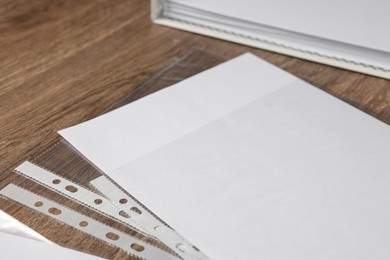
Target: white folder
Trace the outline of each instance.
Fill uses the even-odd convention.
[[[390,36],[387,28],[390,23],[388,12],[390,8],[390,2],[385,0],[361,1],[347,0],[339,1],[335,0],[321,1],[293,0],[289,1],[276,0],[151,0],[152,12],[152,19],[155,23],[248,45],[322,63],[390,79]]]

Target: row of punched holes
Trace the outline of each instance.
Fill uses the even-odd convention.
[[[107,234],[106,232],[106,238],[107,238],[114,241],[118,240],[120,237],[120,236],[112,232],[108,232]],[[49,213],[56,216],[62,214],[62,212],[61,210],[54,207],[52,207],[48,209],[48,211]],[[134,243],[129,246],[134,250],[140,252],[144,251],[145,248],[138,244]],[[88,222],[84,220],[79,222],[79,226],[83,228],[88,226]],[[43,206],[43,202],[39,201],[38,201],[33,205],[36,207],[41,207]]]
[[[73,193],[77,192],[78,190],[77,188],[71,185],[69,185],[65,187],[66,190]],[[175,246],[182,252],[183,252],[187,251],[187,249],[183,244],[179,243]],[[133,207],[129,209],[139,214],[143,214],[141,213],[143,212],[136,207]],[[123,217],[130,218],[130,217],[126,212],[122,211],[120,211],[119,214],[120,215]],[[121,204],[125,204],[129,201],[127,199],[123,198],[119,200],[120,205]],[[55,179],[51,182],[56,185],[61,183],[61,180],[57,179]],[[93,202],[97,205],[101,204],[102,202],[102,200],[101,199],[97,199]],[[157,226],[156,228],[155,226],[155,231],[159,231],[163,229],[161,226]],[[143,250],[144,249],[140,250],[143,251]]]

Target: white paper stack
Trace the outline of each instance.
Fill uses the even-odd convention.
[[[59,132],[76,148],[129,192],[212,259],[275,259],[291,260],[314,259],[353,260],[390,259],[390,188],[390,130],[389,126],[295,77],[250,54],[246,54],[102,116]]]

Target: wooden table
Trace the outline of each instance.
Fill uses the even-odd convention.
[[[184,52],[192,48],[204,49],[227,59],[247,51],[251,51],[259,56],[381,120],[390,125],[390,81],[370,76],[343,70],[211,38],[152,24],[150,20],[150,8],[148,0],[112,0],[108,1],[90,0],[71,1],[57,0],[0,0],[0,174],[0,178],[6,175],[21,162],[47,149],[56,137],[58,130],[81,122],[99,115],[106,109]],[[123,253],[107,250],[105,257],[124,257]],[[12,208],[0,199],[0,208],[12,213]],[[87,248],[91,245],[86,243],[80,248]],[[106,250],[99,247],[98,251]]]

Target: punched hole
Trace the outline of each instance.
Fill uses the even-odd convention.
[[[121,210],[119,213],[119,215],[126,218],[130,218],[130,217],[125,211]]]
[[[86,221],[81,221],[79,224],[80,227],[84,227],[88,226],[88,222]]]
[[[55,179],[51,182],[54,184],[56,184],[56,185],[61,183],[61,180],[57,179]]]
[[[53,207],[49,209],[48,212],[54,215],[59,215],[63,212],[62,211],[56,208]]]
[[[130,246],[130,247],[136,251],[140,252],[144,251],[145,248],[142,246],[138,244],[134,243]]]
[[[79,190],[77,188],[71,185],[69,185],[65,187],[66,190],[73,193],[77,192]]]
[[[108,232],[106,235],[107,238],[111,240],[114,240],[115,241],[119,239],[119,235],[116,234],[111,232]]]
[[[154,227],[154,230],[157,232],[159,232],[163,230],[164,228],[161,226],[158,226]]]
[[[43,202],[39,201],[35,202],[34,206],[36,207],[40,207],[43,206]]]
[[[188,251],[187,250],[187,249],[183,244],[179,243],[176,245],[176,248],[180,250],[182,252]]]
[[[119,200],[120,204],[125,204],[129,201],[128,200],[124,198]]]
[[[129,209],[139,214],[143,214],[141,213],[143,212],[136,207],[133,207]]]
[[[100,199],[96,199],[95,198],[94,203],[98,205],[102,203],[103,201]]]

